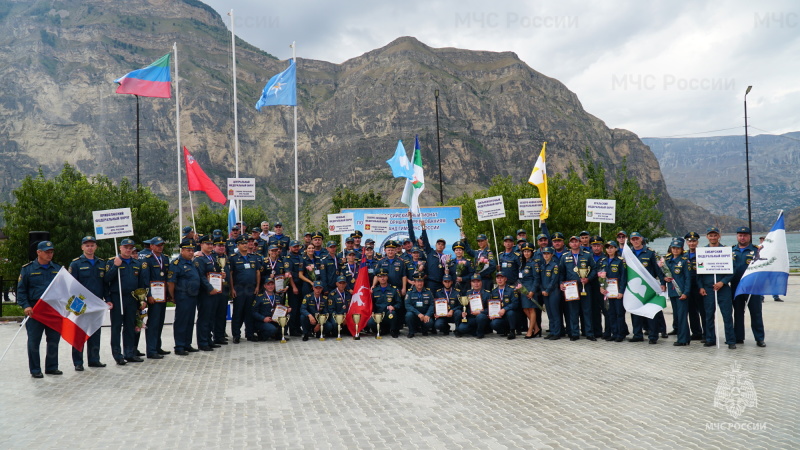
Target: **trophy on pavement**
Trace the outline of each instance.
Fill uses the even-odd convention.
[[[328,314],[326,313],[317,313],[316,316],[317,322],[319,323],[320,327],[320,336],[319,340],[321,341],[325,341],[324,332],[324,325],[326,322],[328,318]]]
[[[341,341],[342,340],[341,335],[341,326],[344,321],[346,315],[342,314],[334,314],[334,319],[337,324],[337,336],[336,341]]]
[[[459,296],[458,299],[463,308],[463,311],[466,312],[467,307],[470,303],[470,298],[467,296]],[[461,321],[462,323],[466,323],[468,322],[467,317],[463,317]]]
[[[285,327],[288,321],[288,316],[284,316],[276,318],[278,323],[281,328],[281,343],[285,343],[287,342],[285,338]]]
[[[353,315],[352,313],[352,319],[354,323],[355,327],[354,340],[360,340],[359,331],[359,326],[361,315],[361,314],[354,313]]]
[[[380,325],[384,317],[385,313],[381,312],[383,313],[373,313],[372,317],[376,324],[377,331],[376,338],[377,339],[383,339],[380,335]]]

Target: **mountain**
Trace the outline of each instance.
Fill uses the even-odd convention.
[[[687,199],[715,214],[730,216],[747,221],[747,205],[745,139],[743,135],[699,138],[644,138],[643,142],[648,145],[658,159],[670,195],[674,198]],[[800,180],[797,176],[800,159],[800,131],[779,135],[761,135],[749,137],[751,208],[753,222],[764,224],[762,230],[768,229],[775,220],[779,209],[789,210],[800,206]]]
[[[526,179],[544,140],[548,142],[548,169],[551,173],[567,171],[589,149],[591,156],[605,166],[612,180],[624,160],[642,187],[658,196],[668,229],[684,230],[679,210],[673,204],[653,153],[630,130],[612,129],[584,110],[577,96],[558,81],[533,70],[511,52],[494,52],[430,47],[411,37],[401,37],[385,46],[339,64],[298,58],[298,141],[301,202],[313,216],[326,212],[333,187],[347,186],[357,190],[372,188],[387,195],[390,202],[397,205],[403,181],[393,179],[386,163],[400,138],[410,147],[414,135],[419,133],[428,183],[420,201],[431,206],[439,202],[434,91],[438,90],[444,198],[487,186],[494,175],[510,175],[521,181]],[[177,41],[180,76],[181,141],[220,187],[235,172],[231,75],[230,35],[217,12],[196,0],[131,0],[122,3],[110,0],[54,0],[42,1],[0,0],[0,144],[0,191],[6,198],[22,177],[41,168],[47,175],[58,171],[66,161],[88,174],[104,173],[114,179],[135,176],[135,97],[115,94],[113,80],[166,54]],[[257,177],[257,200],[271,215],[289,223],[293,217],[293,111],[290,107],[268,107],[257,113],[253,107],[266,81],[288,64],[237,39],[237,68],[240,176]],[[177,165],[174,100],[140,98],[142,182],[175,203]]]

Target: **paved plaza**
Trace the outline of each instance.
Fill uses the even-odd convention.
[[[530,339],[509,341],[495,334],[482,340],[444,336],[350,340],[302,341],[293,337],[287,344],[245,342],[187,356],[170,355],[161,360],[116,367],[110,354],[108,328],[103,329],[102,359],[109,367],[74,372],[68,345],[62,341],[59,356],[64,375],[34,379],[28,374],[24,329],[0,367],[0,448],[306,448],[438,448],[705,448],[799,448],[800,438],[800,277],[792,276],[785,304],[767,299],[764,305],[767,348],[757,348],[748,327],[746,343],[735,350],[705,348],[695,340],[690,347],[673,347],[674,337],[650,344]],[[0,325],[0,346],[3,350],[19,327],[15,324]],[[164,348],[172,347],[172,327],[166,326]],[[730,380],[727,388],[717,390],[723,380]],[[755,391],[756,403],[744,401]],[[671,311],[667,309],[666,321],[671,324]],[[729,402],[732,393],[740,403]]]

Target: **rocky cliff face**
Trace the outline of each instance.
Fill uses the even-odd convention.
[[[384,161],[391,156],[398,138],[411,150],[415,133],[420,135],[428,183],[422,198],[423,204],[436,204],[439,198],[436,149],[435,90],[439,90],[441,150],[445,197],[486,185],[497,173],[525,181],[544,140],[548,142],[548,171],[563,172],[589,149],[593,157],[602,162],[613,177],[624,159],[641,186],[657,194],[669,229],[683,229],[681,218],[667,192],[656,158],[637,136],[626,130],[608,129],[602,121],[584,111],[576,95],[559,82],[528,67],[515,54],[428,47],[412,37],[402,37],[385,46],[340,64],[298,58],[298,137],[300,184],[304,203],[319,215],[326,209],[332,188],[341,185],[384,192],[392,203],[397,203],[403,182],[393,179]],[[3,173],[0,188],[6,197],[23,176],[41,166],[46,173],[56,172],[65,161],[74,164],[86,174],[105,173],[112,178],[135,177],[135,97],[115,94],[114,79],[132,70],[143,67],[169,51],[176,41],[179,53],[182,142],[221,187],[234,172],[230,37],[220,17],[210,8],[195,0],[129,0],[120,14],[119,3],[110,0],[0,1],[0,169]],[[290,107],[268,107],[257,113],[253,107],[266,81],[287,65],[241,41],[237,43],[240,156],[240,175],[258,177],[259,201],[271,214],[287,221],[293,216],[293,113]],[[176,157],[174,100],[140,98],[142,182],[174,201]]]

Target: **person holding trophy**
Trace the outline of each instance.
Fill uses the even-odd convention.
[[[221,346],[212,342],[213,311],[217,294],[221,293],[222,287],[222,275],[213,254],[213,245],[211,236],[205,235],[199,239],[202,253],[193,260],[200,276],[201,284],[197,300],[197,313],[196,330],[198,349],[202,351],[211,351]]]
[[[461,310],[461,320],[457,326],[457,336],[470,334],[475,336],[479,339],[483,338],[487,332],[492,333],[487,311],[490,292],[483,289],[483,281],[480,274],[474,273],[470,279],[471,288],[461,294],[469,298],[469,304]]]
[[[521,265],[519,281],[519,286],[525,290],[520,289],[521,306],[525,315],[528,320],[528,327],[525,339],[534,338],[541,335],[541,329],[537,323],[537,315],[541,313],[541,304],[537,302],[536,294],[540,290],[538,286],[539,281],[539,277],[536,260],[534,258],[534,251],[530,244],[525,242],[520,250],[522,254],[520,259]]]
[[[255,323],[259,341],[266,341],[270,339],[278,340],[281,335],[280,328],[276,320],[272,319],[277,306],[281,305],[281,298],[275,291],[275,280],[271,278],[265,278],[264,291],[255,298],[252,312]],[[286,312],[290,313],[292,308],[287,308]]]
[[[333,302],[328,296],[323,293],[324,287],[322,281],[316,280],[313,284],[313,291],[305,296],[301,303],[300,313],[303,332],[303,341],[308,341],[311,334],[321,333],[321,336],[326,333],[330,335],[333,331],[333,321],[326,321],[324,327],[320,326],[318,319],[320,314],[324,314],[328,315],[332,312]]]
[[[214,235],[213,245],[215,262],[215,269],[218,268],[219,272],[222,276],[222,291],[215,296],[215,301],[212,314],[212,343],[219,345],[227,345],[228,341],[226,336],[227,318],[228,308],[230,296],[230,282],[227,250],[225,237],[221,233]]]
[[[584,320],[587,339],[596,341],[591,321],[591,295],[587,286],[590,280],[596,273],[593,259],[590,253],[583,251],[580,247],[580,239],[576,236],[571,236],[569,240],[570,251],[562,255],[559,265],[559,271],[561,275],[561,288],[564,293],[569,314],[568,319],[567,329],[571,342],[580,339],[579,316]]]
[[[610,340],[617,342],[623,342],[625,333],[625,309],[622,301],[627,279],[627,268],[618,254],[619,245],[616,241],[610,240],[603,245],[607,256],[601,259],[597,264],[598,278],[600,285],[600,292],[608,302],[606,327],[610,329]]]
[[[681,239],[677,238],[672,240],[669,248],[670,254],[666,257],[660,257],[658,263],[664,272],[665,276],[665,280],[675,319],[677,332],[677,341],[672,345],[677,346],[688,346],[690,339],[688,319],[688,313],[689,303],[688,296],[691,285],[691,277],[689,269],[690,262],[683,252],[683,243]]]
[[[377,274],[378,285],[372,289],[373,309],[373,313],[383,314],[384,318],[380,325],[384,328],[388,327],[392,337],[397,338],[402,325],[402,317],[400,313],[399,306],[401,298],[397,289],[388,284],[388,273],[384,270],[380,270]],[[378,325],[372,317],[367,323],[366,329],[378,332]]]
[[[427,336],[429,331],[433,329],[434,322],[432,318],[434,314],[434,297],[432,292],[425,287],[425,278],[424,274],[416,273],[413,279],[413,288],[408,291],[405,300],[405,318],[408,329],[407,338],[413,338],[418,328],[422,328],[423,336]]]
[[[450,324],[455,322],[456,319],[461,317],[461,305],[459,302],[459,291],[453,288],[453,277],[450,275],[444,275],[442,279],[443,288],[437,291],[434,296],[434,317],[435,315],[434,329],[443,333],[443,335],[449,335],[450,331]]]

